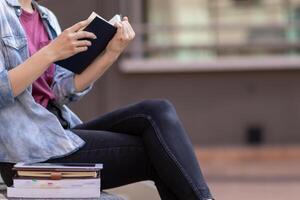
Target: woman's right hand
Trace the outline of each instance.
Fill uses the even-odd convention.
[[[91,42],[87,39],[96,39],[96,35],[90,32],[80,30],[85,27],[89,24],[89,20],[85,20],[80,22],[65,30],[56,38],[50,43],[46,46],[44,47],[48,54],[50,55],[54,62],[68,58],[78,53],[86,51],[91,44]]]

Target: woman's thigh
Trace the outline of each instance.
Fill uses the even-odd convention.
[[[84,146],[74,153],[64,157],[47,160],[46,162],[58,163],[63,162],[75,162],[80,163],[84,162],[91,163],[103,163],[103,169],[101,172],[101,179],[102,189],[107,189],[145,180],[150,180],[152,169],[147,155],[146,154],[143,143],[140,137],[126,134],[104,131],[71,129],[72,131],[83,139],[86,143]]]

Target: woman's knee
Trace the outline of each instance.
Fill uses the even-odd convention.
[[[161,99],[153,99],[149,100],[146,100],[141,102],[140,105],[142,107],[144,114],[148,115],[152,119],[156,122],[160,122],[170,124],[177,123],[179,119],[178,118],[176,111],[173,105],[169,100]]]
[[[166,99],[148,99],[150,100],[145,100],[140,103],[140,105],[144,111],[145,110],[147,113],[156,114],[160,114],[168,112],[172,112],[175,111],[173,104],[168,100]]]

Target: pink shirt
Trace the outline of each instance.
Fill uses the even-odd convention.
[[[50,42],[49,36],[44,25],[42,20],[37,10],[32,13],[27,12],[24,9],[20,17],[20,21],[26,33],[30,55],[36,54],[35,53]],[[40,104],[45,107],[47,107],[49,101],[55,98],[54,94],[51,89],[51,85],[53,80],[55,69],[55,65],[53,64],[32,84],[32,94],[36,102]]]

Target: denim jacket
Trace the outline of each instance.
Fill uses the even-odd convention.
[[[15,98],[13,95],[11,85],[8,76],[8,71],[24,62],[29,56],[28,45],[24,30],[19,20],[22,10],[17,0],[0,0],[0,162],[8,162],[12,163],[21,162],[25,162],[29,163],[46,161],[47,159],[65,156],[76,151],[86,143],[74,133],[63,128],[56,117],[44,107],[36,103],[32,95],[32,85]],[[82,92],[76,92],[74,86],[73,73],[57,65],[56,67],[53,83],[51,87],[55,95],[55,102],[61,110],[63,116],[69,123],[71,128],[83,122],[66,106],[67,103],[78,100],[92,88],[92,84]],[[52,12],[33,1],[33,3],[39,12],[51,39],[54,39],[61,31],[60,27],[56,18]]]

